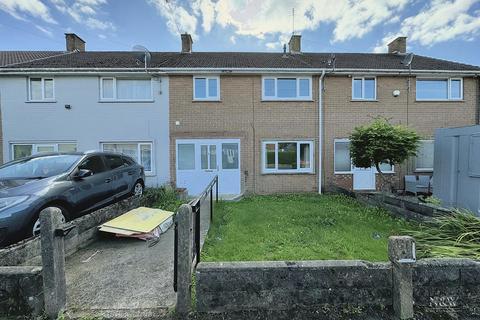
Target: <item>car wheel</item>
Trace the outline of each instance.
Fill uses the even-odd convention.
[[[144,189],[143,184],[139,181],[137,181],[134,186],[133,189],[132,194],[137,197],[141,197],[143,195],[143,191]]]
[[[38,216],[36,220],[34,222],[31,228],[31,232],[30,236],[36,236],[40,234],[40,230],[41,226],[40,223],[40,217]],[[66,214],[66,210],[62,207],[58,206],[51,206],[60,209],[62,213],[61,219],[62,223],[65,223],[66,221],[66,217],[65,219]]]

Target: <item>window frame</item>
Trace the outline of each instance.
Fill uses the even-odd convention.
[[[417,165],[417,159],[418,155],[414,157],[415,167],[415,172],[433,172],[434,167],[428,168],[418,168]],[[434,139],[422,139],[418,141],[422,142],[420,143],[426,142],[430,142],[434,144]]]
[[[55,85],[55,79],[52,75],[52,77],[33,76],[29,76],[27,79],[27,101],[30,102],[56,102]],[[32,97],[31,84],[31,79],[41,79],[41,88],[42,98],[40,99],[33,99]],[[45,80],[52,80],[52,89],[53,97],[51,98],[45,98]]]
[[[100,87],[99,98],[99,102],[153,102],[154,100],[153,78],[141,77],[124,77],[106,76],[104,77],[100,77],[99,82],[100,80],[99,89]],[[117,91],[117,80],[150,80],[150,98],[144,99],[119,99]],[[113,80],[113,98],[105,98],[103,95],[103,80],[105,79]]]
[[[137,154],[136,159],[133,159],[140,165],[142,165],[141,160],[141,146],[144,145],[150,145],[151,155],[150,159],[151,163],[151,170],[146,170],[144,167],[145,176],[155,176],[155,160],[154,145],[153,141],[127,141],[121,140],[123,141],[104,141],[100,142],[100,150],[104,153],[104,145],[113,144],[136,144],[137,146]],[[123,154],[118,152],[112,152],[113,153],[120,154],[124,155]],[[106,152],[110,152],[112,151],[105,151]]]
[[[51,146],[55,147],[53,152],[59,152],[58,150],[58,146],[62,144],[74,144],[77,151],[78,149],[78,143],[75,141],[62,141],[60,142],[10,142],[10,159],[11,161],[15,160],[14,157],[14,146],[21,145],[33,146],[32,147],[32,152],[30,156],[40,153],[41,152],[37,152],[39,146]]]
[[[262,78],[261,88],[262,94],[262,101],[313,101],[312,94],[312,87],[313,89],[312,80],[312,76],[295,76],[291,75],[277,76],[267,76],[263,75]],[[278,97],[278,79],[296,79],[296,97]],[[265,96],[265,80],[268,79],[274,80],[274,88],[275,96]],[[300,96],[300,80],[309,80],[309,96]]]
[[[353,174],[355,166],[353,164],[350,156],[350,171],[338,171],[335,169],[336,157],[336,143],[339,142],[346,142],[350,143],[350,139],[346,138],[337,138],[335,139],[334,140],[334,152],[333,156],[334,156],[333,166],[334,174]],[[392,169],[387,171],[382,171],[382,173],[387,174],[395,174],[395,167],[396,166],[392,165]],[[373,168],[375,171],[375,173],[379,173],[375,166]]]
[[[262,143],[262,174],[315,174],[315,158],[314,160],[315,152],[315,144],[314,140],[263,140]],[[297,143],[297,169],[278,169],[278,143]],[[310,168],[300,168],[300,144],[309,144],[310,148]],[[275,144],[275,168],[267,168],[267,158],[265,154],[267,144]]]
[[[192,76],[193,96],[193,101],[220,101],[220,76],[216,75],[216,76],[207,75],[203,76],[202,75]],[[196,95],[196,91],[195,80],[198,79],[205,79],[206,81],[206,97],[204,98],[197,98]],[[211,97],[208,95],[209,91],[209,81],[207,81],[212,79],[216,79],[217,83],[217,94],[215,97]]]
[[[449,78],[441,77],[417,77],[415,81],[415,95],[416,101],[463,101],[464,99],[464,89],[463,78],[459,77],[460,78],[453,77]],[[419,79],[421,81],[443,81],[447,80],[447,98],[445,99],[423,98],[418,98],[418,83]],[[461,95],[460,98],[452,98],[452,94],[451,83],[453,81],[457,81],[459,80],[460,82],[460,91]]]
[[[351,89],[351,100],[354,101],[377,101],[377,77],[375,76],[352,76]],[[364,84],[366,79],[368,80],[373,79],[374,81],[374,97],[372,98],[365,98],[365,86]],[[354,96],[354,84],[355,80],[361,80],[362,88],[362,97],[359,98]]]

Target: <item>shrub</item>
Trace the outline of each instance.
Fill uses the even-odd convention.
[[[405,233],[415,238],[418,256],[422,258],[435,257],[451,257],[480,259],[480,219],[471,212],[463,210],[459,210],[455,209],[451,214],[442,216],[435,218],[431,221],[419,226],[417,230],[405,230]]]
[[[170,186],[163,186],[158,188],[149,188],[145,189],[144,193],[141,199],[141,205],[148,207],[158,208],[169,211],[176,211],[180,205],[184,203],[182,200],[178,199],[177,194],[175,189]]]

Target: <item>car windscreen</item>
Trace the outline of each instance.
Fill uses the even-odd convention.
[[[65,172],[73,166],[82,156],[80,155],[55,155],[51,156],[47,156],[34,158],[28,158],[13,162],[0,167],[0,180],[13,179],[39,179],[54,176]]]

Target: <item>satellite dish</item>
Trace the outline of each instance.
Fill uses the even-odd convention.
[[[406,66],[410,66],[412,62],[413,58],[413,53],[408,53],[405,57],[402,62],[402,64]]]
[[[139,45],[135,45],[132,49],[133,52],[137,53],[137,62],[139,63],[143,63],[146,70],[151,60],[151,54],[148,49],[143,46]]]

